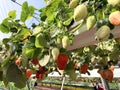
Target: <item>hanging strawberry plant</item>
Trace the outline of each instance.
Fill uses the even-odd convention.
[[[7,87],[9,82],[14,82],[15,86],[19,88],[25,87],[26,83],[29,79],[32,74],[35,74],[39,82],[46,77],[48,73],[50,73],[53,67],[62,75],[68,74],[71,78],[75,80],[77,75],[76,76],[74,65],[75,63],[77,66],[77,70],[81,73],[86,74],[84,73],[90,74],[88,70],[96,69],[96,65],[99,65],[101,69],[108,72],[111,76],[105,73],[101,76],[105,79],[112,81],[113,77],[113,73],[108,69],[113,65],[117,65],[118,59],[120,52],[119,44],[119,40],[114,39],[114,37],[111,32],[114,27],[120,25],[120,18],[119,20],[120,12],[120,4],[119,0],[115,0],[113,4],[111,0],[92,0],[94,1],[88,0],[45,0],[46,6],[39,10],[40,14],[40,23],[37,25],[32,24],[31,28],[28,28],[26,22],[28,19],[32,18],[36,9],[32,6],[29,6],[27,2],[22,3],[22,9],[20,19],[16,21],[16,12],[15,10],[8,12],[8,17],[4,19],[0,25],[0,31],[4,33],[9,33],[12,35],[8,38],[3,38],[0,53],[0,69],[2,73],[0,73],[2,76],[2,80]],[[96,44],[98,45],[89,46],[69,51],[67,49],[68,46],[73,45],[73,41],[76,34],[74,33],[79,30],[85,25],[87,30],[92,30],[94,27],[96,30],[95,37],[100,43]]]

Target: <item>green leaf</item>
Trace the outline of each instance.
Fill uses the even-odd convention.
[[[48,6],[46,8],[46,14],[49,18],[49,14],[50,15],[54,12],[56,12],[61,1],[62,0],[56,0],[52,1],[52,3]]]
[[[58,1],[55,0],[53,1],[52,2],[52,3],[46,7],[45,11],[47,18],[46,20],[51,23],[52,20],[53,22],[56,17],[58,13],[58,7],[61,1],[62,2],[61,0],[56,0]]]
[[[10,63],[8,62],[11,60],[11,56],[7,56],[2,63],[2,67],[4,68],[4,66],[7,70],[7,66],[8,67]],[[5,71],[5,70],[6,69],[2,70]]]
[[[36,56],[38,60],[39,58],[39,60],[45,56],[43,55],[49,54],[48,51],[48,50],[37,48],[35,52],[35,58]]]
[[[42,27],[38,26],[34,28],[33,31],[33,35],[37,35],[38,34],[42,31]]]
[[[26,56],[26,57],[31,58],[33,58],[34,57],[36,48],[25,48],[23,54],[27,55]]]
[[[73,17],[72,17],[67,20],[62,23],[67,26],[70,25],[70,24],[73,19]]]
[[[34,48],[35,46],[35,37],[33,36],[32,35],[26,43],[24,47],[27,48]]]
[[[41,33],[36,36],[35,44],[36,48],[43,48],[47,46],[47,42],[44,35]]]
[[[65,3],[69,4],[71,0],[64,0]]]
[[[16,17],[16,10],[13,10],[9,12],[8,15],[10,18],[15,19]]]
[[[26,85],[26,79],[23,77],[19,82],[15,83],[14,82],[15,87],[19,88],[20,89],[24,88]]]
[[[70,61],[67,65],[65,69],[66,73],[70,76],[71,79],[75,80],[76,78],[76,76],[75,71],[73,65],[74,67],[74,62],[72,61]]]
[[[7,45],[6,44],[11,40],[9,38],[5,38],[2,40],[3,44]]]
[[[47,17],[46,14],[46,8],[44,7],[45,8],[41,8],[40,11],[40,19],[43,21],[45,21]]]
[[[28,13],[27,20],[32,18],[33,17],[35,8],[33,6],[29,6],[28,8],[29,12]]]
[[[14,84],[15,86],[16,87],[20,89],[24,88],[26,85],[27,84],[23,82],[19,82]]]
[[[10,65],[10,63],[2,63],[3,71],[3,81],[5,86],[7,87],[7,86],[9,82],[6,77],[7,71]],[[9,60],[9,57],[6,58]],[[4,60],[4,62],[5,62],[5,61]]]
[[[28,3],[26,2],[25,1],[22,5],[22,10],[21,14],[20,19],[22,22],[25,22],[28,16],[29,12]]]
[[[26,53],[25,55],[23,50],[22,55],[22,65],[23,67],[27,67],[28,65],[28,61],[29,59],[26,55]]]
[[[0,81],[4,80],[3,79],[3,71],[0,71]]]
[[[35,47],[35,37],[33,36],[31,36],[24,46],[22,50],[22,55],[23,55],[28,58],[32,58],[36,56],[35,52],[36,52],[37,49]]]
[[[11,29],[10,27],[10,32],[15,33],[17,33],[18,29],[18,27],[12,27]]]
[[[28,14],[24,11],[21,12],[20,20],[23,22],[25,22],[27,18]]]
[[[35,8],[32,6],[28,6],[28,3],[26,2],[25,1],[22,5],[22,10],[20,19],[23,23],[24,22],[28,19],[29,19],[33,16]]]
[[[53,13],[49,15],[49,17],[45,20],[50,23],[52,20],[53,22],[57,15],[57,12],[53,12]]]
[[[25,1],[22,5],[22,11],[24,11],[28,10],[28,5],[27,1]],[[30,11],[28,11],[28,12],[29,12]]]
[[[0,24],[0,31],[4,33],[8,34],[10,30],[9,29],[8,27],[3,24]]]
[[[29,15],[32,16],[33,16],[35,8],[32,6],[27,7],[29,8]]]
[[[24,36],[30,34],[30,29],[26,28],[21,28],[23,29],[19,31],[18,34]]]
[[[10,28],[12,25],[10,19],[11,18],[5,18],[2,22],[2,24],[6,26],[8,28]]]
[[[22,73],[19,69],[15,64],[11,64],[8,68],[7,70],[6,77],[8,81],[12,82],[16,82],[16,83],[21,81],[23,78],[23,77]]]
[[[118,56],[119,58],[120,53],[119,49],[115,48],[114,49],[109,55],[109,58],[110,56],[111,60],[115,60],[113,59],[117,60]]]
[[[9,83],[9,81],[5,78],[7,77],[3,77],[3,81],[5,86],[7,87]]]

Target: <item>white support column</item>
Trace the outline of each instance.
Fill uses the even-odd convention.
[[[62,86],[61,85],[61,90],[63,90],[64,83],[65,81],[65,77],[63,77]]]
[[[101,77],[100,76],[101,80],[104,90],[110,90],[109,86],[108,81],[104,79]]]

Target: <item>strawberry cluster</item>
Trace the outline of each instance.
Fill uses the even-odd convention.
[[[39,69],[40,70],[37,70],[36,74],[36,78],[42,80],[44,75],[45,75],[46,71],[47,71],[45,67],[40,66]]]

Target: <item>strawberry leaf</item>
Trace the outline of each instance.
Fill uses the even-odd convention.
[[[67,65],[65,69],[66,74],[68,74],[72,80],[75,80],[77,75],[76,75],[75,71],[73,67],[74,66],[74,62],[72,61],[70,61]]]

